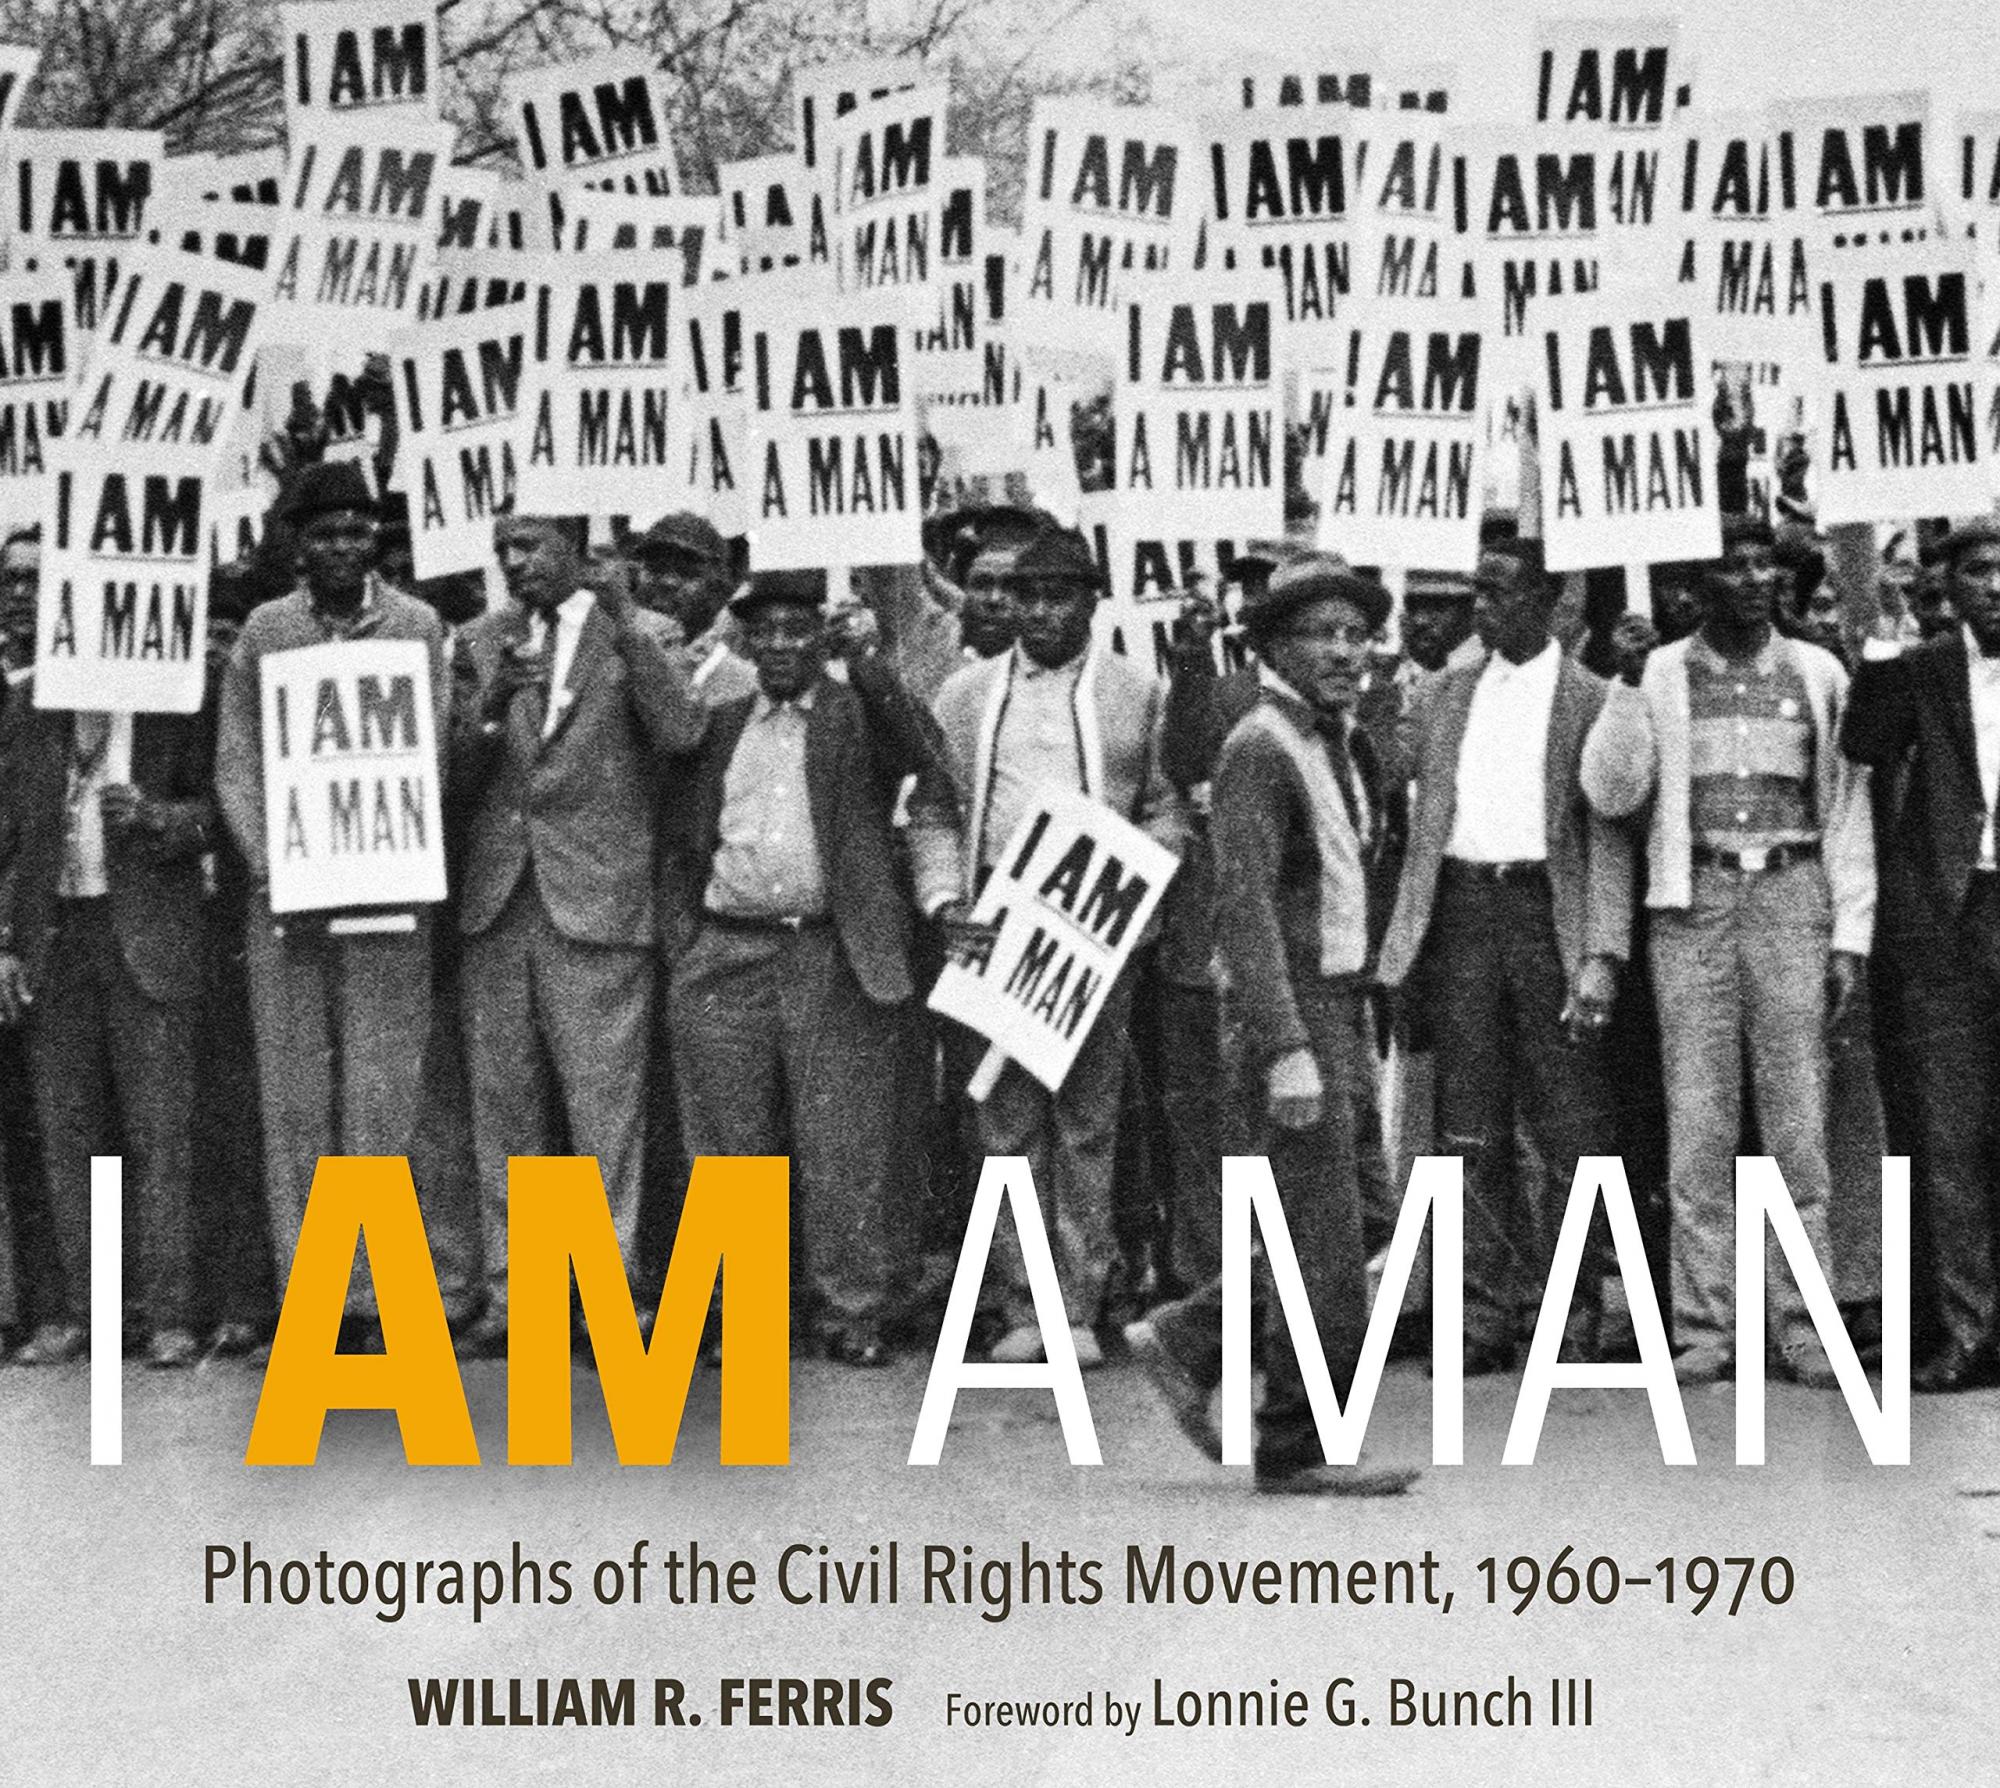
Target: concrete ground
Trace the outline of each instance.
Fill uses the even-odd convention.
[[[1771,1386],[1769,1465],[1734,1467],[1732,1390],[1689,1393],[1698,1467],[1665,1468],[1639,1392],[1559,1392],[1533,1468],[1498,1465],[1513,1401],[1509,1381],[1476,1381],[1468,1393],[1466,1467],[1430,1469],[1410,1496],[1384,1502],[1270,1499],[1193,1453],[1129,1366],[1088,1380],[1105,1465],[1070,1468],[1046,1396],[968,1392],[938,1469],[905,1465],[928,1363],[914,1358],[880,1374],[797,1364],[790,1468],[727,1471],[717,1464],[716,1378],[701,1375],[673,1467],[617,1467],[592,1377],[577,1375],[578,1463],[570,1468],[408,1469],[389,1418],[334,1416],[315,1469],[247,1469],[241,1461],[260,1380],[239,1363],[176,1376],[128,1373],[125,1466],[90,1468],[85,1370],[0,1372],[0,1781],[13,1783],[681,1781],[1274,1783],[1327,1777],[1378,1782],[1879,1783],[2000,1781],[1990,1718],[2000,1680],[2000,1392],[1916,1404],[1912,1467],[1871,1467],[1838,1396]],[[569,1559],[578,1593],[567,1607],[420,1607],[387,1624],[365,1607],[204,1604],[204,1548],[250,1544],[259,1558],[506,1558]],[[1166,1544],[1188,1561],[1417,1559],[1429,1548],[1450,1607],[1127,1605],[1124,1549]],[[417,1728],[410,1677],[635,1677],[638,1724],[630,1729]],[[1039,1559],[1101,1560],[1097,1605],[1017,1605],[1003,1621],[920,1600],[923,1546],[1018,1562],[1024,1542]],[[723,1679],[890,1677],[891,1722],[869,1728],[722,1725]],[[591,1568],[644,1540],[655,1563],[673,1549],[752,1561],[759,1587],[748,1607],[668,1606],[656,1569],[640,1605],[598,1606]],[[1653,1581],[1602,1605],[1486,1606],[1481,1558],[1552,1557],[1565,1545]],[[899,1542],[898,1605],[789,1607],[775,1592],[779,1553],[800,1543],[847,1562]],[[1777,1554],[1791,1561],[1790,1600],[1724,1610],[1736,1573],[1704,1614],[1664,1603],[1659,1560]],[[1531,1692],[1531,1727],[1392,1727],[1393,1679],[1424,1689],[1504,1687],[1509,1674]],[[1302,1692],[1307,1724],[1219,1730],[1152,1725],[1154,1691],[1265,1690]],[[1428,1385],[1419,1366],[1392,1368],[1369,1441],[1373,1457],[1428,1457]],[[1090,1698],[1090,1728],[977,1728],[946,1723],[951,1694],[975,1701]],[[505,1458],[505,1371],[470,1367],[467,1387],[485,1458]],[[1549,1725],[1552,1678],[1591,1679],[1592,1726]],[[652,1684],[678,1677],[700,1726],[655,1727]],[[1368,1726],[1327,1723],[1325,1686],[1343,1676]],[[1136,1735],[1106,1730],[1105,1694],[1141,1707]]]

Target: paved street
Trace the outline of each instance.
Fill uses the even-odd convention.
[[[1906,1783],[1993,1780],[1994,1608],[2000,1568],[2000,1394],[1918,1403],[1911,1469],[1869,1467],[1839,1399],[1772,1386],[1770,1466],[1736,1469],[1729,1389],[1691,1394],[1697,1469],[1662,1467],[1640,1393],[1559,1393],[1534,1469],[1498,1466],[1513,1397],[1487,1382],[1468,1401],[1466,1468],[1433,1470],[1400,1502],[1265,1500],[1188,1449],[1129,1367],[1089,1380],[1105,1466],[1069,1468],[1046,1397],[969,1393],[940,1469],[904,1465],[925,1376],[915,1359],[877,1376],[803,1363],[794,1370],[794,1466],[726,1472],[716,1464],[715,1377],[697,1383],[677,1464],[663,1471],[616,1468],[592,1378],[578,1374],[578,1465],[569,1469],[408,1470],[387,1419],[333,1417],[316,1469],[250,1471],[240,1464],[258,1379],[240,1365],[169,1378],[130,1373],[125,1467],[88,1468],[85,1372],[0,1371],[0,1483],[7,1620],[0,1627],[0,1773],[11,1782],[355,1781],[1280,1782],[1333,1773],[1376,1782]],[[391,1625],[361,1607],[202,1605],[203,1547],[249,1541],[259,1558],[508,1558],[511,1550],[575,1563],[578,1597],[565,1607],[415,1608]],[[1434,1552],[1452,1610],[1395,1606],[1127,1606],[1125,1548],[1165,1544],[1189,1560],[1391,1560]],[[1659,1584],[1522,1615],[1483,1605],[1482,1557],[1555,1554],[1566,1543],[1644,1577],[1665,1557],[1786,1555],[1796,1584],[1788,1604],[1723,1612],[1734,1574],[1705,1615],[1661,1604]],[[415,1729],[407,1677],[636,1677],[637,1725],[613,1730]],[[1019,1605],[1002,1621],[921,1601],[921,1548],[939,1544],[1019,1563],[1023,1541],[1037,1557],[1102,1560],[1097,1606]],[[857,1730],[720,1725],[723,1678],[891,1677],[889,1725]],[[590,1568],[646,1539],[655,1562],[671,1549],[752,1561],[757,1599],[741,1608],[666,1606],[656,1572],[640,1607],[594,1604]],[[823,1543],[843,1562],[894,1539],[901,1559],[898,1606],[787,1607],[775,1591],[781,1549]],[[1427,1688],[1503,1688],[1510,1673],[1534,1695],[1530,1728],[1391,1729],[1391,1679]],[[1305,1690],[1303,1727],[1221,1731],[1152,1726],[1154,1690],[1269,1689]],[[1089,1729],[971,1730],[944,1724],[951,1693],[972,1700],[1092,1699]],[[1386,1383],[1369,1450],[1383,1458],[1428,1456],[1428,1381],[1404,1365]],[[482,1365],[468,1378],[483,1453],[504,1457],[504,1373]],[[1592,1726],[1548,1725],[1549,1678],[1592,1678]],[[701,1727],[654,1727],[653,1678],[680,1677]],[[1326,1684],[1345,1675],[1368,1725],[1338,1729],[1323,1716]],[[1136,1737],[1104,1729],[1105,1692],[1144,1708]]]

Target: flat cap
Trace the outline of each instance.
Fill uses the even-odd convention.
[[[631,550],[636,557],[643,558],[659,554],[677,553],[720,567],[728,565],[728,547],[718,530],[705,518],[691,512],[672,512],[658,519],[634,542]]]
[[[728,605],[730,612],[740,617],[772,603],[786,603],[822,609],[828,602],[828,579],[824,569],[768,570],[754,573],[746,587],[733,596]]]
[[[1461,573],[1412,568],[1405,573],[1405,601],[1420,600],[1435,603],[1449,602],[1470,604],[1476,595],[1473,577]]]
[[[2000,516],[1988,515],[1974,518],[1957,525],[1947,534],[1938,549],[1938,561],[1945,564],[1953,564],[1961,554],[1977,546],[2000,544]]]
[[[1274,631],[1289,616],[1311,603],[1328,600],[1344,601],[1359,609],[1372,629],[1382,627],[1391,610],[1391,599],[1384,585],[1357,572],[1344,561],[1332,555],[1316,554],[1300,557],[1278,567],[1261,591],[1246,593],[1239,612],[1242,625],[1253,634]]]
[[[353,460],[314,463],[297,471],[274,507],[278,518],[297,527],[316,514],[338,510],[352,510],[372,517],[379,514],[380,505],[365,470]]]

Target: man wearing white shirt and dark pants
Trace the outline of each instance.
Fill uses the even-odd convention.
[[[1857,671],[1840,739],[1847,756],[1884,774],[1904,773],[1906,788],[1880,859],[1880,944],[1899,980],[1919,1129],[1919,1208],[1928,1231],[1939,1345],[1911,1381],[1921,1391],[1948,1392],[1989,1385],[1999,1376],[2000,1280],[1995,1261],[1996,1148],[2000,1127],[2000,858],[1995,855],[1995,812],[2000,800],[2000,523],[1988,517],[1956,530],[1945,543],[1949,595],[1962,626],[1896,657],[1864,661]]]
[[[1559,583],[1544,570],[1539,541],[1497,542],[1482,554],[1475,584],[1475,622],[1486,652],[1481,662],[1441,672],[1424,688],[1412,725],[1414,795],[1408,852],[1377,974],[1397,990],[1405,1038],[1422,1047],[1424,1027],[1435,1037],[1439,1150],[1466,1157],[1465,1369],[1472,1374],[1506,1369],[1514,1357],[1507,1214],[1499,1208],[1517,1111],[1525,1120],[1560,1200],[1580,1155],[1611,1151],[1610,1107],[1600,1047],[1629,940],[1633,857],[1628,839],[1589,812],[1578,777],[1583,743],[1606,695],[1604,683],[1564,656],[1549,630]],[[1573,1352],[1595,1348],[1596,1250],[1580,1282],[1569,1340]]]

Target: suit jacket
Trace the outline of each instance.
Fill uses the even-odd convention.
[[[1605,683],[1566,656],[1561,660],[1551,711],[1544,768],[1544,804],[1547,862],[1559,952],[1572,986],[1584,961],[1599,954],[1623,962],[1629,953],[1633,883],[1633,850],[1626,833],[1591,810],[1582,791],[1581,768],[1584,745],[1607,694]],[[1471,704],[1486,659],[1439,672],[1424,685],[1412,717],[1414,799],[1405,862],[1377,974],[1385,985],[1398,986],[1411,974],[1429,932],[1438,877],[1455,822],[1457,769]]]
[[[106,834],[106,881],[113,928],[125,966],[147,997],[160,1002],[190,1000],[201,993],[205,956],[203,853],[214,843],[216,812],[210,789],[214,732],[207,716],[139,715],[133,728],[131,782],[166,807],[167,829],[157,841]],[[0,947],[21,955],[32,988],[41,988],[57,923],[73,723],[68,712],[36,710],[25,700],[10,703],[0,723]]]
[[[1864,660],[1857,670],[1839,736],[1846,756],[1877,771],[1877,780],[1899,775],[1902,798],[1879,857],[1885,933],[1905,946],[1927,937],[1942,943],[1952,936],[1970,886],[1986,814],[1971,706],[1967,650],[1962,633],[1952,633],[1887,660]]]
[[[815,841],[825,878],[830,914],[844,953],[863,991],[877,1004],[894,1004],[915,991],[909,955],[912,913],[906,876],[898,855],[890,821],[904,775],[934,775],[935,750],[925,739],[930,719],[885,666],[856,660],[845,685],[823,674],[814,686],[806,733],[806,785]],[[718,846],[727,772],[757,699],[751,695],[715,708],[699,748],[679,761],[680,792],[663,813],[661,862],[662,934],[669,958],[679,955],[694,939]]]
[[[460,781],[453,803],[462,820],[459,926],[464,935],[479,935],[495,924],[524,875],[529,873],[556,929],[578,943],[644,947],[656,941],[656,822],[662,779],[674,754],[691,750],[701,740],[707,713],[675,656],[672,631],[641,609],[620,629],[599,600],[585,617],[563,690],[550,693],[556,721],[546,737],[530,692],[517,693],[503,721],[490,729],[480,721],[485,695],[499,671],[504,646],[523,635],[527,617],[511,603],[474,621],[461,633],[454,668],[452,776]]]
[[[921,797],[911,808],[911,842],[919,897],[927,911],[955,896],[973,896],[979,848],[993,782],[993,753],[1015,666],[1014,652],[963,666],[946,681],[934,704],[957,807]],[[1075,706],[1086,794],[1136,824],[1178,857],[1183,850],[1184,830],[1178,800],[1161,767],[1162,685],[1126,658],[1089,646],[1077,684]]]

